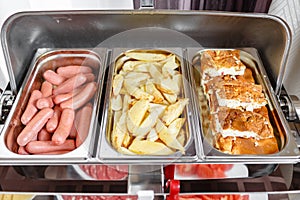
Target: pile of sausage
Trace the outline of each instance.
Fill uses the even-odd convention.
[[[55,70],[47,70],[42,74],[44,79],[39,90],[33,90],[30,95],[27,105],[21,117],[21,122],[24,126],[17,138],[17,144],[19,145],[18,154],[63,154],[71,151],[75,149],[83,143],[89,131],[89,124],[91,120],[92,106],[90,102],[97,90],[97,85],[95,81],[94,69],[88,66],[73,65],[59,67]]]

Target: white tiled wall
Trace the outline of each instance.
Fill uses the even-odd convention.
[[[273,0],[269,9],[269,13],[280,17],[286,21],[291,29],[292,35],[292,44],[288,60],[286,72],[285,74],[284,85],[287,90],[289,94],[297,95],[300,99],[300,0]]]

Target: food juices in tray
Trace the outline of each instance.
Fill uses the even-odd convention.
[[[267,76],[260,77],[266,73],[259,62],[259,57],[255,57],[243,50],[231,49],[206,49],[202,50],[190,50],[189,54],[192,58],[191,63],[193,67],[191,71],[192,80],[196,89],[197,97],[196,104],[199,109],[201,132],[205,142],[204,149],[206,155],[208,159],[212,159],[221,157],[224,159],[246,159],[251,158],[253,162],[258,162],[261,157],[273,159],[277,156],[282,157],[291,155],[289,149],[294,149],[294,146],[290,139],[288,128],[276,104],[273,94],[268,87],[270,87]],[[256,51],[250,48],[250,52],[257,56]],[[233,157],[229,155],[239,155]]]
[[[178,48],[176,54],[172,51],[151,49],[134,50],[114,49],[114,59],[109,76],[111,84],[106,91],[106,96],[109,101],[107,107],[107,116],[102,118],[108,123],[102,122],[106,136],[101,144],[100,155],[103,159],[109,159],[113,157],[136,160],[151,158],[164,161],[162,158],[189,157],[189,159],[195,159],[195,149],[190,150],[193,137],[191,129],[191,117],[189,114],[191,107],[190,99],[185,80],[187,75]],[[105,142],[108,146],[104,146]]]
[[[102,70],[105,51],[102,49],[97,52],[81,49],[66,49],[58,50],[40,49],[33,60],[32,65],[16,100],[15,109],[5,128],[4,140],[5,146],[10,153],[6,156],[17,157],[26,159],[49,158],[58,158],[57,162],[64,161],[61,157],[72,159],[85,159],[89,156],[91,137],[97,104],[101,87],[100,82],[102,78]]]

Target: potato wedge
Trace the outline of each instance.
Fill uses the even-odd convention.
[[[187,98],[183,98],[185,99],[180,99],[174,104],[170,105],[167,107],[163,117],[162,118],[162,119],[166,124],[168,126],[177,118],[181,115],[185,107],[189,102],[189,99]]]
[[[132,133],[136,131],[136,130],[140,125],[145,116],[147,111],[149,108],[149,101],[145,100],[138,100],[128,111],[127,122],[127,126],[128,130]]]
[[[149,141],[147,140],[137,140],[135,139],[129,147],[128,149],[133,152],[140,155],[168,155],[174,153],[174,152],[162,143]]]
[[[160,116],[164,109],[159,109],[159,107],[155,108],[157,109],[152,109],[149,114],[141,124],[135,131],[136,132],[132,132],[133,136],[140,137],[138,138],[142,138],[147,135],[146,134],[150,132],[150,131],[154,126],[155,125],[158,118]]]
[[[131,151],[124,147],[120,147],[116,149],[118,150],[117,151],[122,154],[129,155],[137,155],[135,153]]]
[[[119,94],[123,84],[124,78],[122,75],[118,74],[114,76],[112,87],[113,87],[113,92],[114,96],[120,95]]]
[[[168,128],[159,120],[157,121],[156,130],[157,132],[160,140],[164,142],[168,147],[178,150],[183,154],[185,154],[185,150],[183,146],[179,143],[174,135],[170,134]]]
[[[131,103],[131,97],[129,95],[125,94],[123,97],[123,103],[122,112],[124,113],[128,111],[129,110],[129,106]]]
[[[186,141],[185,142],[186,138],[186,134],[184,130],[181,130],[177,136],[178,137],[176,137],[179,143],[183,146],[185,145]]]
[[[153,95],[154,99],[153,100],[154,103],[162,103],[164,102],[164,98],[160,92],[151,81],[147,81],[146,85],[146,89],[145,91],[150,94]]]
[[[177,100],[177,94],[171,94],[163,93],[163,95],[168,102],[170,104],[174,104]]]
[[[116,95],[118,96],[113,96],[111,99],[111,109],[114,111],[118,111],[122,109],[122,100],[121,95]]]
[[[114,148],[117,149],[122,146],[122,145],[125,135],[126,132],[118,127],[117,125],[113,130],[112,132],[111,139],[111,143]]]
[[[141,72],[130,72],[125,75],[125,79],[127,79],[128,83],[130,80],[130,84],[137,86],[139,86],[144,85],[149,78],[150,78],[149,74]]]
[[[176,119],[169,125],[168,130],[170,134],[175,136],[176,138],[177,136],[181,130],[183,125],[185,122],[185,118],[178,118]]]
[[[177,56],[174,55],[170,56],[170,57],[166,59],[166,63],[163,65],[162,69],[162,73],[164,77],[173,76],[175,73],[175,68],[176,70],[179,66],[179,65],[176,61],[176,57]]]
[[[120,117],[115,126],[112,132],[111,139],[112,144],[116,149],[122,146],[122,145],[124,138],[128,131],[126,125],[126,121],[127,115],[126,113],[122,113],[121,117]]]
[[[115,69],[117,69],[118,70],[122,68],[123,64],[127,61],[131,59],[130,57],[124,56],[116,60]]]
[[[162,78],[164,79],[160,79],[160,80],[156,85],[156,86],[161,92],[169,94],[177,94],[180,89],[179,89],[177,84],[173,79],[169,78]]]
[[[131,143],[133,137],[130,136],[129,132],[126,132],[124,136],[124,138],[122,144],[123,147],[128,148]]]
[[[149,141],[152,141],[153,142],[159,139],[158,135],[155,129],[156,128],[152,128],[148,134],[146,139]]]
[[[152,101],[154,98],[153,96],[142,90],[136,86],[132,85],[132,82],[127,82],[127,79],[125,79],[124,84],[124,86],[128,93],[133,96],[137,99],[141,99],[148,100]]]

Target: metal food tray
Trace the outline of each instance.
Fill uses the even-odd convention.
[[[262,85],[264,94],[268,102],[267,107],[271,124],[272,124],[274,130],[274,134],[277,140],[279,152],[272,154],[248,155],[233,155],[221,152],[214,147],[212,134],[210,133],[209,122],[206,117],[208,117],[208,106],[200,85],[200,73],[198,68],[200,67],[200,52],[207,50],[226,50],[223,48],[190,48],[187,50],[188,54],[188,59],[190,64],[191,84],[193,85],[195,94],[194,102],[197,109],[197,121],[194,122],[200,124],[198,131],[202,138],[203,142],[203,147],[205,159],[204,160],[213,162],[215,161],[224,162],[237,161],[246,163],[249,162],[265,163],[284,162],[290,163],[292,158],[295,161],[299,156],[299,151],[292,135],[288,124],[285,119],[276,97],[272,88],[267,74],[259,56],[258,51],[254,48],[237,48],[241,50],[241,60],[247,67],[251,69],[256,83]]]
[[[1,136],[0,143],[0,162],[9,163],[14,159],[14,163],[35,163],[39,164],[43,163],[80,162],[86,162],[87,159],[91,157],[92,152],[95,140],[96,140],[94,133],[96,117],[99,110],[98,108],[102,89],[103,77],[103,68],[106,54],[106,50],[102,48],[90,50],[88,49],[38,49],[33,58],[27,74],[14,102],[13,106],[4,126]],[[96,78],[95,81],[98,87],[95,95],[92,101],[92,105],[93,111],[90,125],[88,135],[84,142],[74,150],[68,153],[59,155],[22,155],[15,153],[17,147],[16,138],[23,127],[22,123],[20,122],[20,118],[26,106],[31,93],[35,89],[39,89],[43,80],[42,76],[42,72],[49,69],[55,69],[60,66],[84,64],[95,67],[94,74]],[[7,141],[11,141],[8,145]]]
[[[140,49],[114,48],[112,54],[111,65],[108,71],[107,85],[105,93],[105,98],[106,100],[103,107],[104,111],[102,116],[101,129],[102,134],[101,138],[101,142],[99,144],[98,153],[99,159],[106,163],[146,163],[161,163],[184,162],[189,162],[198,160],[197,154],[201,154],[202,150],[200,145],[196,145],[199,143],[196,135],[194,135],[193,114],[193,105],[190,92],[191,91],[190,86],[187,81],[188,79],[188,74],[183,55],[182,48],[160,48],[156,49],[152,48]],[[185,155],[178,151],[173,154],[167,155],[128,155],[120,153],[116,150],[112,146],[109,140],[112,129],[113,121],[112,123],[113,114],[110,107],[112,88],[112,82],[113,76],[117,70],[115,61],[119,58],[123,56],[124,52],[132,51],[130,50],[140,51],[142,52],[146,50],[151,52],[158,51],[166,52],[175,54],[180,61],[181,66],[180,71],[182,75],[182,79],[181,97],[189,98],[190,102],[189,103],[184,110],[183,115],[186,119],[186,122],[184,126],[187,136],[185,144]]]

